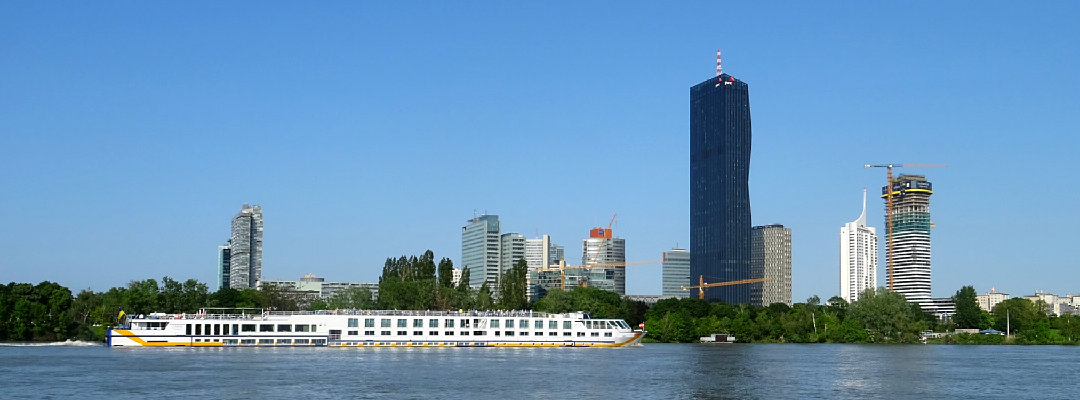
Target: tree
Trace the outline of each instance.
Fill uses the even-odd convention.
[[[498,307],[504,309],[529,309],[529,304],[527,294],[526,277],[527,279],[527,262],[523,259],[519,259],[513,267],[502,274],[499,284],[499,296]]]
[[[875,289],[868,289],[861,293],[858,300],[850,304],[848,312],[849,317],[860,321],[863,328],[869,330],[876,339],[894,342],[913,342],[917,340],[919,329],[918,323],[924,318],[916,303],[908,303],[902,294],[888,290],[883,287]]]
[[[978,305],[976,292],[973,286],[963,286],[953,297],[956,312],[953,317],[953,321],[957,326],[957,328],[965,329],[980,328],[982,320],[982,311]]]
[[[439,287],[444,288],[450,288],[454,285],[452,283],[453,275],[453,264],[451,260],[447,258],[442,258],[438,264],[438,277]]]
[[[328,308],[339,309],[369,309],[374,308],[373,293],[367,287],[361,286],[352,286],[334,294],[327,303]]]

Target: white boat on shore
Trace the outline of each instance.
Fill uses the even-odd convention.
[[[205,309],[195,314],[170,314],[158,313],[129,317],[125,325],[108,329],[106,336],[107,345],[111,347],[173,346],[196,347],[328,346],[333,347],[616,347],[639,346],[645,332],[633,329],[622,319],[595,319],[582,312],[555,314],[527,311],[412,311],[390,310],[346,310],[299,312],[281,312],[256,310],[227,313],[223,310]]]

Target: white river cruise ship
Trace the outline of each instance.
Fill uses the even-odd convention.
[[[263,311],[227,313],[223,310],[205,309],[195,314],[168,314],[158,313],[130,317],[125,325],[109,329],[106,335],[108,346],[125,347],[156,346],[178,346],[201,347],[221,346],[240,347],[275,346],[384,347],[614,347],[639,346],[645,332],[633,329],[622,319],[595,319],[583,312],[556,314],[527,311],[436,311],[346,310],[298,312]]]

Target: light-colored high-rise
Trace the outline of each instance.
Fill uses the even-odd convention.
[[[526,239],[525,244],[525,256],[530,270],[534,270],[540,268],[546,268],[559,263],[563,258],[562,246],[558,246],[551,242],[549,235],[544,234],[540,238],[532,239]]]
[[[887,271],[886,282],[892,281],[892,291],[905,295],[909,302],[917,303],[925,310],[933,307],[931,300],[931,260],[930,215],[929,200],[933,192],[931,183],[923,175],[913,175],[903,174],[893,180],[890,188],[882,187],[882,197],[885,198],[891,189],[893,222],[892,231],[892,271]]]
[[[462,267],[469,270],[470,286],[478,288],[486,282],[493,290],[496,286],[500,275],[500,253],[501,241],[500,234],[501,226],[497,215],[482,215],[469,220],[467,225],[462,228]]]
[[[601,264],[621,263],[625,262],[625,239],[612,237],[612,231],[608,229],[597,228],[590,230],[590,237],[582,240],[582,266]],[[589,285],[604,290],[614,291],[620,295],[625,295],[625,266],[608,266],[585,268],[567,271],[567,277],[573,274],[578,276]],[[572,286],[569,278],[566,286]]]
[[[670,297],[677,298],[690,298],[691,291],[682,289],[683,286],[689,286],[691,281],[690,276],[690,254],[688,250],[676,248],[663,253],[662,270],[662,297],[666,298]]]
[[[779,224],[752,227],[751,234],[751,263],[753,276],[767,278],[764,282],[757,284],[752,284],[752,303],[756,305],[767,305],[778,303],[792,305],[792,297],[791,274],[792,267],[791,246],[792,234],[791,229]]]
[[[242,209],[232,220],[231,231],[231,236],[229,244],[229,286],[234,289],[241,289],[256,288],[261,278],[263,230],[263,217],[261,206],[243,204]]]
[[[524,259],[526,255],[526,239],[524,235],[517,233],[505,233],[500,236],[500,273],[504,273],[510,269],[516,264],[518,260]]]
[[[840,296],[848,302],[855,302],[864,290],[876,288],[877,284],[876,275],[878,263],[878,239],[875,228],[866,226],[866,192],[864,188],[862,212],[858,218],[840,228]]]

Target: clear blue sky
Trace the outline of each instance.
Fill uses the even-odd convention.
[[[673,6],[652,2],[611,4],[482,2],[160,3],[4,2],[0,12],[0,282],[52,280],[76,289],[102,290],[134,280],[167,276],[215,282],[216,247],[228,238],[230,220],[244,202],[262,204],[265,215],[263,278],[294,279],[311,272],[330,280],[375,281],[385,258],[431,250],[460,264],[460,228],[476,209],[499,215],[507,232],[551,234],[573,261],[589,228],[606,225],[613,211],[630,260],[657,259],[666,248],[688,245],[689,87],[713,76],[715,49],[724,49],[725,71],[750,84],[753,136],[751,195],[754,224],[782,223],[794,229],[794,299],[838,294],[838,230],[859,215],[862,187],[878,192],[885,172],[861,168],[864,163],[948,163],[948,168],[913,170],[933,180],[933,295],[946,297],[968,283],[982,293],[992,286],[1012,294],[1078,292],[1077,232],[1076,171],[1080,117],[1080,7],[1074,2],[1027,4],[984,2],[798,2],[748,6],[710,2]],[[660,293],[660,267],[630,266],[627,285],[630,294]],[[883,204],[870,198],[870,225],[883,228]]]

